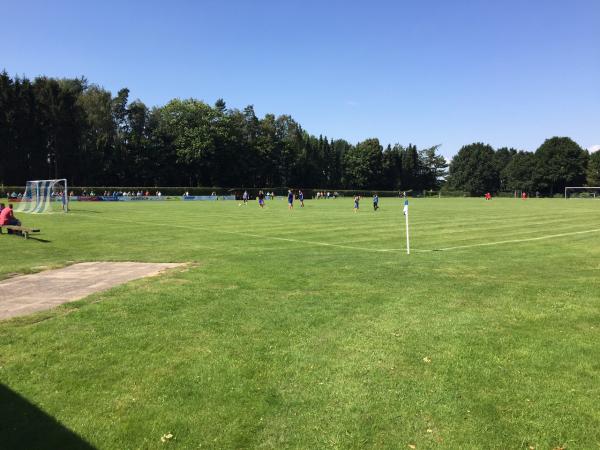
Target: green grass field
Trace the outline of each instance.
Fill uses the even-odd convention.
[[[0,323],[0,383],[30,402],[94,447],[110,449],[163,448],[346,448],[553,449],[592,449],[600,446],[600,202],[594,200],[414,199],[410,205],[412,255],[406,255],[401,201],[382,198],[380,211],[374,214],[366,198],[359,214],[352,214],[352,199],[308,201],[306,207],[289,212],[284,201],[270,201],[264,211],[253,204],[240,208],[237,202],[167,202],[73,203],[70,215],[21,216],[26,225],[40,226],[44,242],[1,235],[0,278],[80,261],[195,262],[186,270],[137,281],[46,312]],[[0,440],[16,443],[18,436],[5,425],[15,413],[0,407]],[[61,442],[57,431],[40,426],[38,436],[31,435],[31,448],[42,448],[41,442]],[[162,444],[161,435],[172,432],[174,439]]]

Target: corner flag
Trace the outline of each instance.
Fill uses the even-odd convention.
[[[406,244],[407,254],[410,254],[409,230],[408,215],[408,199],[405,199],[404,203],[403,212],[405,217],[406,227]]]

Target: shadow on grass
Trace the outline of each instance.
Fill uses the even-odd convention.
[[[28,240],[32,240],[44,243],[51,243],[52,241],[34,236],[30,234],[28,238]],[[19,234],[12,233],[10,234],[7,233],[7,236],[16,237],[23,239],[23,236]]]
[[[34,240],[38,242],[47,243],[51,243],[52,241],[46,239],[35,237],[29,236],[28,240]]]
[[[89,443],[21,396],[4,385],[0,383],[0,448],[14,450],[37,449],[41,450],[60,449],[95,449]]]
[[[79,212],[87,213],[102,214],[102,211],[93,210],[81,209],[77,208],[75,209],[71,209],[68,211],[72,212],[81,213]]]

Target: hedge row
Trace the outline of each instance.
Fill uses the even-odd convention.
[[[245,189],[254,198],[261,189],[258,188],[233,188],[211,187],[163,187],[135,186],[131,187],[107,186],[69,186],[67,189],[75,195],[81,195],[84,191],[89,194],[92,192],[96,195],[102,195],[106,192],[149,192],[152,196],[159,190],[163,196],[182,196],[186,191],[190,195],[210,195],[214,192],[218,195],[232,195],[241,196]],[[329,192],[338,196],[352,196],[356,195],[367,196],[371,196],[376,193],[381,197],[400,197],[403,192],[395,191],[367,190],[331,190],[312,188],[302,190],[306,198],[316,197],[317,192]],[[24,191],[24,186],[4,186],[0,188],[0,196],[4,197],[13,192],[19,193]],[[280,187],[278,188],[266,188],[262,189],[265,192],[274,192],[276,196],[286,196],[288,191],[287,187]],[[422,192],[410,191],[406,191],[407,196],[438,196],[439,192],[428,191]],[[293,190],[297,194],[297,188]]]
[[[259,193],[260,188],[233,188],[211,187],[162,187],[136,186],[132,187],[112,186],[69,186],[69,191],[76,195],[81,195],[84,191],[88,193],[94,192],[95,195],[102,195],[106,192],[149,192],[152,196],[159,190],[163,196],[181,196],[186,192],[193,196],[210,195],[214,192],[218,195],[235,195],[241,198],[242,193],[246,190],[252,198]],[[397,191],[367,190],[343,190],[339,189],[328,191],[338,196],[349,197],[359,194],[364,197],[370,197],[376,193],[381,197],[399,197],[405,192]],[[442,191],[417,191],[413,190],[405,191],[406,195],[410,197],[469,197],[469,194],[463,191],[458,191],[442,189]],[[5,198],[13,192],[19,193],[24,191],[24,186],[0,186],[0,198]],[[328,193],[326,189],[311,188],[302,190],[306,198],[314,198],[318,192]],[[276,196],[286,196],[289,188],[283,187],[277,188],[263,188],[264,192],[274,192]],[[514,192],[495,192],[494,197],[514,197]],[[564,194],[557,194],[553,197],[561,198]],[[585,193],[578,196],[584,197]]]

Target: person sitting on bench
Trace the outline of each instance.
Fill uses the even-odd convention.
[[[8,207],[2,209],[0,213],[0,225],[4,225],[21,226],[21,222],[14,216],[13,209],[13,205],[9,203]]]

